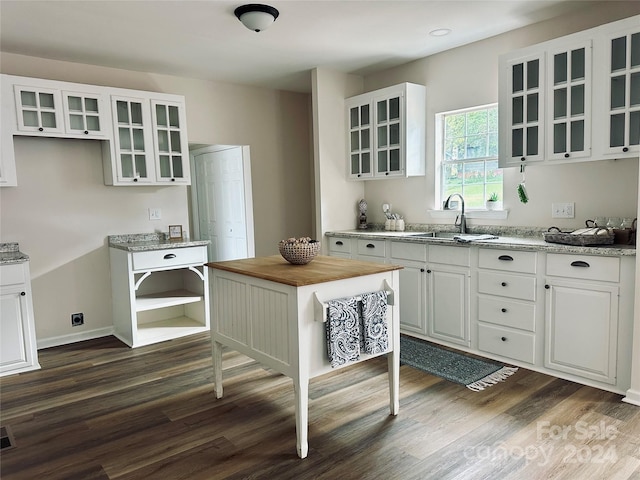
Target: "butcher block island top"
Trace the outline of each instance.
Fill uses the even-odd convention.
[[[205,265],[209,267],[297,287],[387,272],[402,269],[402,266],[374,263],[328,256],[317,256],[310,263],[303,265],[292,265],[279,255],[252,258],[218,262],[210,262]]]

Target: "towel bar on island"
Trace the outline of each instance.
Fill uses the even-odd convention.
[[[314,317],[315,321],[324,323],[327,319],[327,313],[328,305],[327,301],[331,300],[322,301],[318,296],[318,292],[314,292],[313,296],[314,300]],[[387,294],[387,305],[395,305],[395,290],[391,288],[387,281],[384,279],[384,287],[380,290],[385,290]],[[359,301],[363,298],[360,294],[355,297]]]

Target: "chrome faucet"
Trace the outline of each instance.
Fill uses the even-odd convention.
[[[445,209],[449,209],[449,204],[452,197],[457,196],[461,201],[461,214],[457,216],[453,226],[460,228],[460,233],[465,235],[466,231],[465,203],[462,194],[454,193],[449,196],[445,202],[444,207]]]

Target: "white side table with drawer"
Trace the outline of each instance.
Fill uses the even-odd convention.
[[[114,327],[114,335],[131,347],[137,347],[210,330],[210,320],[208,275],[206,271],[207,247],[203,242],[191,242],[177,246],[164,242],[152,247],[145,245],[138,251],[134,241],[130,247],[112,243],[110,249]]]

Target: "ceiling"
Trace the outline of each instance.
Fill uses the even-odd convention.
[[[243,1],[211,0],[106,0],[44,0],[0,0],[0,49],[5,52],[131,70],[191,77],[303,92],[310,90],[310,70],[318,66],[349,73],[364,75],[554,17],[585,6],[590,1],[548,0],[447,0],[443,1],[367,0],[276,0],[267,2],[279,10],[280,16],[270,28],[259,33],[248,30],[234,16],[233,11]],[[434,38],[428,32],[443,28],[452,29],[449,35]]]

